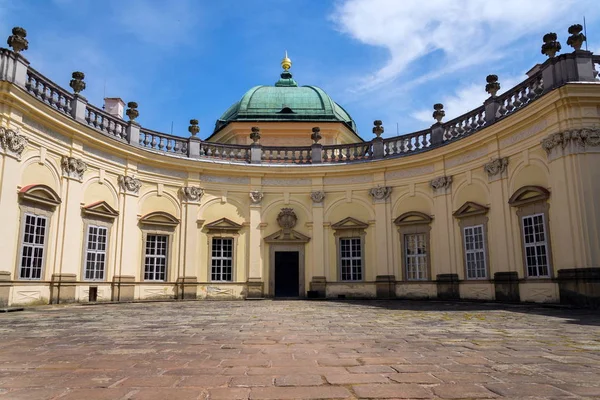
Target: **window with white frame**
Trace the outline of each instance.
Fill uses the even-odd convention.
[[[212,237],[212,244],[211,267],[211,281],[232,281],[233,269],[233,238],[224,238]]]
[[[404,234],[405,244],[405,256],[406,276],[407,280],[427,280],[427,239],[425,233],[418,233],[416,234]]]
[[[105,227],[93,225],[88,225],[85,261],[85,280],[104,280],[105,278],[106,252],[107,248],[107,228]]]
[[[152,234],[147,234],[146,239],[145,255],[144,274],[144,280],[155,281],[165,281],[166,279],[167,259],[168,235]]]
[[[341,276],[341,280],[346,281],[363,280],[362,263],[362,255],[361,238],[340,238],[340,254]]]
[[[23,232],[20,269],[19,276],[20,279],[32,279],[37,280],[41,279],[41,274],[44,257],[44,251],[46,239],[47,225],[48,220],[46,217],[28,213],[24,213],[25,222]]]
[[[549,277],[548,247],[544,215],[540,213],[522,217],[522,224],[524,243],[526,268],[528,277]]]
[[[484,225],[477,225],[475,226],[468,226],[463,229],[464,238],[465,256],[467,279],[483,279],[487,278],[485,248],[484,229]]]

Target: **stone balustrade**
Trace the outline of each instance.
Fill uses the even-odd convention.
[[[430,128],[416,132],[388,138],[377,137],[368,142],[350,144],[322,145],[315,142],[312,146],[267,147],[256,143],[252,145],[233,145],[205,142],[194,136],[187,138],[167,134],[140,127],[134,120],[128,122],[88,103],[80,94],[73,94],[59,86],[29,66],[27,60],[20,55],[8,49],[0,49],[0,79],[14,83],[41,101],[60,112],[126,145],[131,145],[170,156],[215,160],[232,163],[280,164],[299,165],[324,163],[329,164],[361,162],[407,156],[440,147],[470,135],[516,112],[529,104],[545,93],[568,82],[579,81],[599,81],[598,72],[600,57],[584,50],[554,56],[534,68],[527,79],[498,96],[494,95],[499,87],[497,76],[493,75],[492,85],[495,89],[483,105],[447,122],[440,122],[444,115],[443,106],[438,104],[434,117],[439,121]],[[137,109],[132,111],[137,116]]]

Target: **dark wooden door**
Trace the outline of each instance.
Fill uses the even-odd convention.
[[[275,297],[299,297],[299,252],[295,251],[279,251],[275,253]]]

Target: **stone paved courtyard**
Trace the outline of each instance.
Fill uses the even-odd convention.
[[[27,311],[0,315],[0,399],[78,399],[369,399],[373,398],[448,399],[526,398],[530,399],[581,398],[600,398],[600,316],[597,311],[568,310],[523,306],[505,306],[435,302],[375,301],[371,302],[268,301],[218,301],[100,305],[45,306]]]

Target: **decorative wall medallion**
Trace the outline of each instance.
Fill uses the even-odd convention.
[[[137,194],[142,185],[141,181],[138,179],[133,177],[120,175],[118,178],[118,182],[119,186],[123,192],[129,192]]]
[[[278,213],[277,221],[279,225],[282,229],[290,229],[294,228],[297,222],[297,217],[292,208],[282,208],[279,214]]]
[[[251,191],[249,194],[250,199],[253,205],[254,204],[259,204],[262,200],[264,196],[264,195],[262,192],[258,191]]]
[[[441,176],[434,179],[430,182],[430,186],[435,190],[448,189],[451,185],[452,181],[452,177],[450,176]]]
[[[325,192],[323,191],[312,191],[310,195],[311,198],[314,203],[322,203],[324,200],[325,196]]]
[[[594,128],[589,129],[568,130],[564,132],[552,134],[542,140],[541,145],[544,150],[545,150],[549,156],[555,148],[560,148],[565,149],[568,145],[573,144],[585,149],[587,147],[596,147],[600,146],[600,129]]]
[[[375,199],[376,200],[384,200],[388,199],[391,194],[392,190],[392,187],[387,186],[381,187],[383,186],[378,186],[369,190],[369,195]]]
[[[181,193],[184,200],[190,202],[199,202],[204,193],[203,189],[198,187],[190,186],[186,186],[188,187],[182,187],[181,189]]]
[[[84,172],[87,170],[87,164],[82,160],[74,157],[66,156],[62,156],[61,161],[61,165],[63,176],[70,178],[76,179],[82,181]]]
[[[7,153],[15,156],[19,161],[21,158],[21,156],[28,142],[26,137],[11,129],[0,127],[0,147]]]
[[[489,162],[484,165],[484,169],[487,173],[490,179],[495,176],[503,174],[506,170],[508,165],[508,157],[501,158],[495,159]]]

